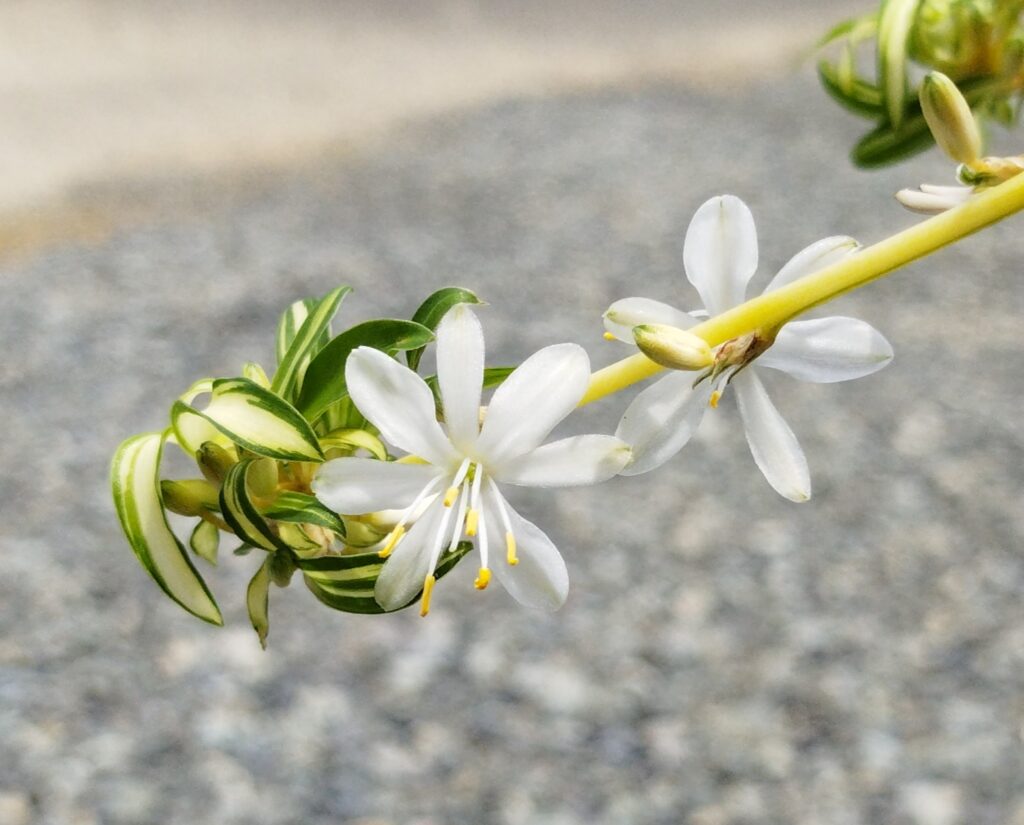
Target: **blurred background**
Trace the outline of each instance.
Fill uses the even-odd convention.
[[[801,507],[779,500],[755,470],[728,395],[691,446],[657,474],[549,496],[525,491],[514,501],[563,548],[573,581],[569,603],[554,617],[520,610],[498,587],[476,594],[466,566],[440,584],[430,616],[357,617],[324,610],[299,583],[271,593],[270,651],[261,653],[244,611],[244,591],[257,559],[228,557],[204,573],[225,612],[226,628],[207,627],[177,609],[145,575],[123,541],[108,497],[107,460],[124,436],[165,426],[168,404],[197,376],[235,374],[244,360],[273,361],[273,323],[287,303],[346,282],[356,287],[338,322],[410,314],[427,293],[449,283],[473,288],[492,305],[482,314],[493,364],[514,362],[549,342],[580,341],[599,367],[624,353],[601,339],[600,314],[613,299],[637,294],[690,305],[681,265],[682,238],[693,211],[709,196],[729,191],[749,202],[759,223],[762,266],[754,290],[807,242],[840,232],[870,243],[915,221],[891,200],[897,188],[947,180],[953,172],[936,152],[883,172],[855,172],[845,157],[863,124],[837,110],[816,85],[809,48],[831,23],[868,7],[868,2],[570,2],[161,2],[10,0],[0,5],[0,378],[3,413],[0,548],[0,823],[7,825],[185,824],[351,825],[676,825],[1022,825],[1024,821],[1024,436],[1020,347],[1022,231],[1017,217],[841,302],[835,311],[868,319],[892,340],[898,357],[884,373],[849,385],[809,386],[779,376],[769,387],[810,457],[816,498]],[[573,427],[612,430],[627,398],[589,408]]]

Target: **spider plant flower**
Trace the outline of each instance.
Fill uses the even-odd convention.
[[[622,474],[636,475],[656,468],[676,454],[696,431],[708,407],[715,408],[727,387],[734,389],[746,435],[755,462],[773,488],[791,501],[805,501],[812,495],[807,461],[792,431],[773,404],[758,373],[761,366],[779,370],[801,380],[822,383],[843,381],[868,375],[887,365],[894,353],[882,334],[863,321],[843,316],[789,322],[777,330],[758,330],[726,342],[713,351],[713,363],[703,371],[675,369],[642,391],[627,408],[615,434],[633,447],[633,458]],[[614,303],[603,316],[609,335],[630,344],[643,338],[634,329],[662,324],[686,330],[704,316],[721,314],[744,301],[748,283],[758,267],[758,245],[753,217],[744,203],[732,195],[713,198],[700,207],[689,226],[683,247],[686,275],[703,300],[704,310],[690,313],[648,298],[627,298]],[[854,253],[858,245],[849,237],[830,237],[812,244],[792,258],[773,278],[764,291],[772,291]],[[650,348],[650,340],[644,340],[644,351]]]
[[[422,590],[421,615],[428,614],[438,563],[465,538],[473,541],[480,556],[475,588],[486,588],[493,574],[515,599],[531,608],[558,609],[568,594],[568,576],[564,562],[552,541],[540,528],[520,516],[504,497],[499,484],[539,487],[590,485],[618,475],[630,458],[629,446],[611,435],[579,435],[543,444],[553,429],[578,405],[588,385],[591,367],[584,349],[571,343],[544,347],[516,368],[494,393],[481,425],[480,416],[485,343],[478,319],[467,305],[458,305],[447,313],[437,329],[437,378],[444,424],[437,420],[434,396],[422,377],[379,350],[359,347],[350,355],[345,370],[351,400],[387,441],[410,454],[397,462],[347,456],[323,463],[313,481],[313,491],[324,505],[340,513],[361,514],[396,508],[404,511],[379,552],[388,559],[375,585],[375,600],[388,611],[406,605]]]

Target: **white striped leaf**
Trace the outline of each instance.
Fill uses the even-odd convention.
[[[909,37],[917,10],[921,0],[883,0],[879,18],[878,45],[879,81],[891,125],[897,130],[902,124],[907,93],[906,67]]]
[[[195,554],[215,566],[217,561],[220,531],[214,523],[201,519],[191,533],[189,545]]]
[[[114,456],[111,468],[112,493],[117,514],[128,542],[142,565],[169,597],[195,616],[211,623],[221,625],[223,620],[215,600],[189,558],[187,552],[168,525],[159,492],[159,469],[163,445],[168,433],[147,433],[130,438],[121,444]]]
[[[310,360],[315,353],[325,333],[329,336],[331,322],[345,296],[350,292],[351,288],[346,286],[337,288],[329,293],[312,308],[308,310],[308,314],[296,332],[275,373],[270,389],[287,400],[292,400],[297,396],[305,370]]]
[[[271,580],[271,566],[273,555],[268,555],[251,580],[247,588],[246,601],[248,612],[253,628],[257,632],[261,648],[266,649],[269,630],[268,599]]]
[[[213,380],[210,403],[202,412],[180,401],[175,403],[171,411],[172,425],[183,447],[195,446],[195,452],[206,438],[196,444],[195,417],[203,419],[236,444],[256,454],[285,461],[306,461],[319,462],[324,459],[315,435],[307,422],[296,409],[273,393],[244,378]]]
[[[272,504],[261,511],[264,517],[274,520],[300,524],[315,524],[344,536],[345,532],[344,524],[338,516],[323,505],[313,496],[304,493],[288,491],[279,495]]]
[[[330,432],[320,437],[319,442],[322,450],[337,449],[352,451],[364,449],[379,460],[388,460],[388,455],[386,447],[378,437],[366,430],[360,429],[342,428]]]
[[[255,466],[261,459],[244,459],[233,466],[225,478],[220,491],[221,511],[225,520],[242,542],[271,551],[282,549],[287,552],[287,547],[273,531],[251,499],[249,478],[250,472],[257,473]]]

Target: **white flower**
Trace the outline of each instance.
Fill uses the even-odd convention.
[[[383,438],[417,459],[391,462],[353,456],[325,462],[313,481],[313,491],[327,507],[349,515],[401,507],[405,512],[380,553],[389,558],[376,582],[375,599],[388,611],[406,605],[422,590],[421,614],[428,612],[435,570],[444,552],[454,549],[463,536],[474,539],[481,560],[475,587],[483,590],[491,578],[491,556],[495,546],[503,549],[494,569],[498,579],[515,599],[529,606],[557,610],[568,595],[568,574],[555,545],[537,526],[519,516],[504,498],[497,484],[545,487],[587,485],[613,478],[629,461],[629,446],[611,435],[585,435],[566,438],[541,446],[546,437],[579,403],[589,382],[590,368],[586,351],[574,344],[549,345],[524,361],[495,392],[480,425],[481,392],[484,364],[484,341],[479,321],[467,305],[459,305],[443,318],[437,330],[437,370],[445,427],[436,420],[434,398],[427,384],[414,372],[379,350],[362,347],[350,354],[346,368],[347,389],[360,412],[379,429]],[[406,532],[411,516],[428,500],[429,504]]]
[[[864,322],[841,316],[786,323],[772,343],[750,335],[725,343],[716,351],[716,365],[695,384],[695,372],[672,371],[641,392],[625,411],[616,434],[633,447],[633,460],[622,472],[626,475],[640,474],[661,465],[682,448],[696,430],[708,406],[715,407],[727,384],[734,388],[747,439],[755,461],[774,490],[792,501],[806,501],[812,493],[807,462],[794,434],[773,405],[752,363],[782,371],[800,380],[823,383],[843,381],[868,375],[884,367],[893,357],[892,347],[878,331]],[[646,298],[627,298],[614,303],[604,315],[608,335],[633,344],[632,327],[645,324],[667,324],[686,329],[696,324],[698,317],[720,314],[744,301],[747,284],[757,268],[758,252],[755,226],[749,209],[739,198],[724,196],[711,199],[698,210],[689,227],[684,244],[684,264],[687,276],[702,298],[706,312],[689,313]],[[767,293],[856,252],[857,243],[848,237],[831,237],[817,242],[795,255],[764,289]]]

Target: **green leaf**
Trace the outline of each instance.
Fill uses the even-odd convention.
[[[147,433],[130,438],[121,444],[114,456],[111,468],[111,482],[113,498],[118,517],[128,542],[142,565],[169,597],[195,616],[217,625],[223,624],[221,613],[209,590],[190,560],[186,551],[168,525],[159,492],[159,469],[163,445],[168,433]]]
[[[220,531],[214,523],[204,520],[200,520],[192,532],[189,543],[192,550],[195,554],[208,562],[216,567],[218,551]]]
[[[340,449],[354,452],[358,449],[364,449],[379,460],[388,460],[388,452],[382,441],[375,435],[363,429],[342,428],[330,432],[319,438],[321,448],[325,453],[331,449]]]
[[[307,369],[297,406],[308,421],[313,422],[331,405],[346,395],[345,365],[351,352],[359,346],[367,346],[387,352],[404,351],[423,346],[434,338],[432,331],[418,322],[390,319],[380,319],[361,323],[340,334],[330,341],[312,360]]]
[[[413,321],[424,326],[433,332],[446,313],[453,307],[460,304],[481,304],[480,299],[471,291],[457,287],[447,287],[436,291],[423,302],[413,315]],[[406,356],[407,364],[411,369],[416,370],[426,347],[419,347],[407,352]]]
[[[884,112],[881,93],[878,88],[859,78],[852,78],[846,82],[842,82],[842,77],[837,67],[823,61],[818,66],[819,78],[827,93],[839,103],[854,113],[879,118]]]
[[[299,559],[296,564],[303,571],[305,584],[319,601],[332,608],[344,612],[367,614],[380,614],[386,612],[377,603],[373,595],[376,581],[385,562],[374,552],[342,556],[327,556],[311,559]],[[435,577],[439,579],[451,571],[460,560],[471,550],[473,545],[469,542],[461,542],[453,552],[443,556],[435,571]],[[399,609],[404,609],[418,601],[421,594],[417,594],[408,604]]]
[[[270,388],[273,392],[287,400],[293,400],[303,379],[303,374],[319,342],[325,333],[329,334],[330,323],[346,295],[352,290],[345,285],[330,292],[312,308],[295,335],[283,357],[275,374]]]
[[[232,467],[225,479],[220,492],[222,514],[225,520],[239,538],[244,542],[270,551],[284,549],[287,553],[287,547],[276,535],[251,500],[248,476],[258,462],[265,459],[244,459]]]
[[[897,130],[902,125],[907,94],[906,66],[910,35],[916,13],[921,0],[883,0],[879,15],[878,46],[879,81],[890,123]]]
[[[270,382],[265,371],[261,365],[255,362],[250,361],[243,364],[242,375],[243,377],[266,389],[270,388]]]
[[[297,333],[313,308],[317,305],[318,301],[314,298],[305,298],[291,304],[280,317],[277,328],[275,345],[276,359],[278,366],[282,362]]]
[[[923,151],[934,143],[931,133],[925,120],[921,117],[905,119],[900,129],[896,130],[886,121],[862,137],[852,151],[852,158],[855,164],[863,168],[876,168],[895,163]]]
[[[172,425],[180,443],[187,449],[195,443],[194,453],[208,437],[196,442],[195,417],[203,419],[235,443],[256,454],[286,461],[306,461],[321,462],[323,458],[315,435],[307,422],[295,408],[271,392],[244,378],[217,379],[212,384],[210,401],[205,410],[200,411],[178,400],[171,409]]]
[[[273,554],[265,559],[251,580],[247,588],[246,602],[251,623],[258,636],[261,648],[266,649],[269,630],[269,616],[268,612],[269,590],[271,579],[271,569]]]
[[[283,492],[270,506],[262,510],[263,517],[274,520],[301,524],[304,523],[315,524],[344,536],[345,532],[344,524],[338,516],[323,505],[313,496],[298,492]]]

